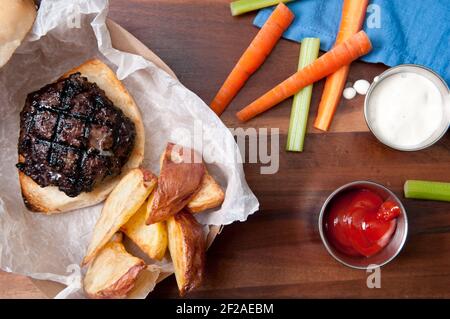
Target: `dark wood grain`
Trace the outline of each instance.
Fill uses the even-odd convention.
[[[327,254],[318,234],[317,220],[322,201],[338,186],[351,181],[365,179],[380,182],[402,196],[402,187],[405,179],[422,178],[450,181],[450,135],[428,150],[412,153],[393,151],[380,144],[367,130],[362,114],[363,97],[359,96],[352,101],[342,101],[330,134],[309,134],[306,144],[306,151],[301,154],[285,153],[284,148],[292,100],[287,100],[274,109],[247,123],[244,127],[271,127],[280,129],[280,169],[277,175],[259,175],[259,165],[245,165],[247,182],[260,200],[261,210],[246,221],[228,226],[216,240],[208,253],[208,270],[204,286],[190,297],[377,297],[450,297],[450,204],[443,203],[405,200],[410,223],[410,236],[404,250],[397,259],[382,269],[382,289],[368,289],[366,285],[367,273],[350,269],[339,264]],[[112,0],[110,16],[148,46],[172,68],[183,83],[208,103],[212,99],[234,64],[259,29],[252,26],[253,13],[237,18],[230,17],[227,0],[193,1],[130,1]],[[299,44],[282,39],[259,71],[253,76],[221,117],[229,127],[241,126],[235,118],[234,113],[295,71],[299,52]],[[355,62],[351,69],[349,81],[364,78],[370,80],[384,70],[385,66]],[[151,297],[177,297],[175,280],[171,278],[158,285]],[[312,123],[321,94],[323,82],[315,86],[310,117]],[[319,133],[310,127],[310,133]]]
[[[236,223],[226,227],[208,252],[207,276],[203,286],[188,297],[238,297],[334,298],[338,297],[377,298],[450,297],[450,203],[405,200],[410,226],[408,240],[403,252],[391,263],[382,268],[382,289],[368,289],[366,285],[367,274],[363,271],[353,270],[341,265],[329,256],[322,244],[318,233],[317,220],[321,204],[334,189],[347,182],[364,179],[383,183],[401,197],[403,184],[406,179],[426,179],[450,181],[450,138],[448,134],[437,144],[425,151],[406,153],[391,150],[382,145],[368,132],[362,116],[363,97],[342,102],[330,133],[321,134],[312,128],[306,142],[306,150],[302,155],[284,152],[291,100],[286,101],[263,115],[247,123],[244,127],[280,128],[280,169],[276,175],[260,175],[258,164],[245,165],[247,181],[260,201],[261,209],[244,223]],[[163,59],[175,72],[183,84],[209,103],[238,58],[258,30],[252,26],[253,13],[235,19],[229,15],[228,0],[111,0],[110,17],[127,29]],[[223,121],[230,127],[242,126],[234,117],[235,112],[295,71],[299,52],[299,44],[282,39],[260,70],[254,75],[222,116]],[[384,70],[385,66],[355,62],[350,70],[349,81],[364,78],[370,80]],[[175,280],[171,277],[158,285],[150,297],[178,297]],[[310,123],[315,116],[323,85],[320,81],[315,86],[311,108]]]

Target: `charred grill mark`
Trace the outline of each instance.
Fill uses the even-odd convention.
[[[69,196],[75,197],[81,193],[91,191],[96,184],[108,176],[114,176],[118,175],[131,154],[136,133],[134,123],[123,114],[106,96],[104,92],[95,83],[91,83],[76,72],[67,78],[45,86],[41,89],[28,95],[23,109],[21,113],[21,128],[18,148],[25,161],[17,164],[18,169],[30,177],[42,187],[54,185]]]

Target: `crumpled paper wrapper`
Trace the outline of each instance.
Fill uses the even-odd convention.
[[[238,148],[231,133],[201,99],[168,74],[140,56],[122,52],[112,48],[110,36],[105,23],[108,7],[107,0],[42,0],[33,30],[6,66],[0,69],[0,145],[2,156],[0,163],[0,268],[5,271],[26,275],[33,278],[58,282],[67,286],[55,298],[84,298],[81,281],[83,271],[79,267],[103,204],[67,213],[48,216],[27,211],[21,196],[16,166],[17,158],[17,145],[19,130],[19,114],[28,93],[56,80],[61,74],[91,58],[96,57],[104,61],[114,69],[140,107],[146,133],[145,158],[143,165],[155,173],[159,172],[159,157],[169,140],[202,151],[210,172],[226,190],[225,200],[221,208],[195,216],[208,230],[208,225],[226,225],[236,221],[243,221],[258,209],[258,202],[246,183]],[[154,288],[156,282],[174,271],[169,259],[159,262],[147,260],[149,265],[130,297],[143,298]],[[130,252],[136,251],[132,246]]]

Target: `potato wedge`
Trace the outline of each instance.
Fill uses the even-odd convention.
[[[121,180],[111,193],[106,200],[100,217],[95,226],[92,238],[88,248],[87,253],[82,263],[83,266],[91,262],[96,255],[101,249],[120,228],[123,225],[129,220],[144,202],[156,185],[157,179],[151,172],[140,168],[136,168],[127,173]]]
[[[160,175],[158,179],[158,186],[155,193],[153,201],[149,201],[147,208],[147,218],[146,223],[151,224],[163,221],[176,214],[183,209],[199,189],[205,172],[205,167],[198,154],[191,150],[169,142],[163,154]]]
[[[183,210],[176,215],[169,218],[167,222],[169,241],[169,249],[172,260],[174,266],[176,279],[179,290],[181,296],[195,288],[201,284],[203,278],[205,266],[205,249],[206,249],[202,226],[196,220],[192,214]]]
[[[192,213],[198,213],[206,210],[220,206],[224,200],[224,193],[221,187],[207,171],[205,171],[200,188],[197,192],[189,202],[186,208]]]
[[[138,275],[146,266],[144,261],[139,258],[133,256],[126,251],[119,236],[109,242],[102,248],[89,267],[83,281],[85,293],[91,298],[103,298],[107,299],[118,298],[125,298],[129,292],[133,289]]]
[[[152,259],[161,260],[164,256],[168,245],[167,230],[165,222],[161,222],[149,225],[145,224],[146,216],[146,209],[147,205],[145,202],[139,209],[121,229],[140,249]]]

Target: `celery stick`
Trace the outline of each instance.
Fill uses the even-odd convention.
[[[404,186],[404,192],[406,198],[420,199],[442,201],[446,201],[450,202],[450,183],[438,182],[427,181],[411,180],[407,180]]]
[[[307,125],[308,115],[312,93],[313,85],[309,85],[297,93],[294,97],[291,113],[286,149],[288,151],[295,151],[299,152],[303,151],[303,148]],[[318,57],[320,42],[320,38],[306,38],[302,40],[298,69],[299,70],[311,63]]]
[[[294,0],[238,0],[240,1],[235,1],[230,3],[230,7],[232,16],[236,16],[245,13],[263,8],[275,5],[281,2],[285,3],[293,1]]]

